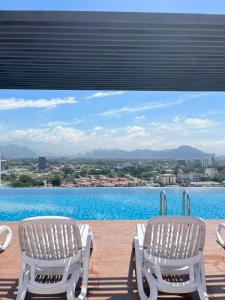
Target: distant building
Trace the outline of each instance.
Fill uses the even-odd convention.
[[[225,179],[225,169],[221,170],[219,172],[219,179],[220,181],[224,181]]]
[[[177,165],[180,166],[185,166],[186,164],[186,160],[177,160]]]
[[[39,171],[45,171],[47,168],[47,161],[45,157],[39,157],[38,160],[38,167]]]
[[[225,167],[225,159],[222,159],[218,161],[219,166],[221,167]]]
[[[201,159],[201,164],[202,168],[208,168],[212,166],[212,158],[210,157],[208,158]]]
[[[217,169],[213,168],[206,168],[205,171],[205,175],[206,175],[211,179],[219,178],[218,177],[219,173]]]
[[[200,179],[205,175],[199,172],[194,172],[192,171],[188,172],[184,172],[181,170],[178,171],[177,180],[178,182],[185,183],[196,182],[200,181]]]
[[[176,180],[176,176],[172,174],[161,174],[159,177],[159,183],[163,185],[175,185],[177,181]]]
[[[1,160],[1,169],[2,175],[5,171],[6,163],[6,160]]]
[[[191,182],[190,185],[192,187],[219,187],[223,186],[223,184],[213,181],[206,181],[201,182]]]

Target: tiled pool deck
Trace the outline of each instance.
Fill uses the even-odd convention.
[[[94,248],[90,262],[89,279],[89,290],[87,299],[92,300],[128,300],[139,299],[138,297],[134,273],[134,263],[132,253],[132,241],[135,225],[141,222],[135,221],[89,221],[84,223],[89,223],[92,228],[94,236]],[[208,292],[210,299],[225,299],[225,251],[215,241],[215,226],[220,221],[207,221],[207,232],[205,252],[205,256],[206,276]],[[15,299],[17,290],[20,256],[17,231],[18,229],[18,223],[7,223],[12,227],[14,235],[12,244],[4,253],[0,254],[0,300]],[[159,299],[199,299],[195,294],[183,296],[160,294]],[[31,299],[66,299],[64,295],[49,297],[51,296],[43,296],[27,295],[26,300]]]

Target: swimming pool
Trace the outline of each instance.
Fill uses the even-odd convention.
[[[146,219],[159,214],[159,194],[162,189],[158,188],[82,188],[60,189],[0,189],[0,221],[14,221],[33,216],[42,215],[61,215],[86,220],[112,220],[125,219],[129,220],[142,219]],[[199,216],[206,219],[225,219],[225,188],[188,188],[191,199],[191,215],[195,216]],[[167,194],[168,204],[168,214],[181,214],[181,208],[183,188],[164,188]]]

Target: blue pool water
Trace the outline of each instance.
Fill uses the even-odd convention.
[[[0,221],[15,220],[20,220],[27,217],[41,215],[60,215],[72,217],[77,219],[92,220],[141,219],[146,219],[159,214],[159,194],[162,189],[156,188],[76,188],[72,189],[0,189]],[[188,188],[191,199],[191,215],[198,216],[207,219],[225,219],[225,188]],[[181,214],[181,203],[183,188],[164,188],[167,194],[168,204],[168,212],[171,214]]]

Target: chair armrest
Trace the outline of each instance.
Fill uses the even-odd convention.
[[[4,226],[0,226],[0,234],[5,233],[7,234],[5,242],[2,244],[0,244],[0,250],[1,252],[5,250],[9,245],[12,239],[12,232],[10,228],[10,227],[3,225]]]
[[[216,227],[216,240],[224,249],[225,247],[225,241],[222,239],[221,234],[221,230],[224,229],[225,231],[225,224],[218,224]]]

